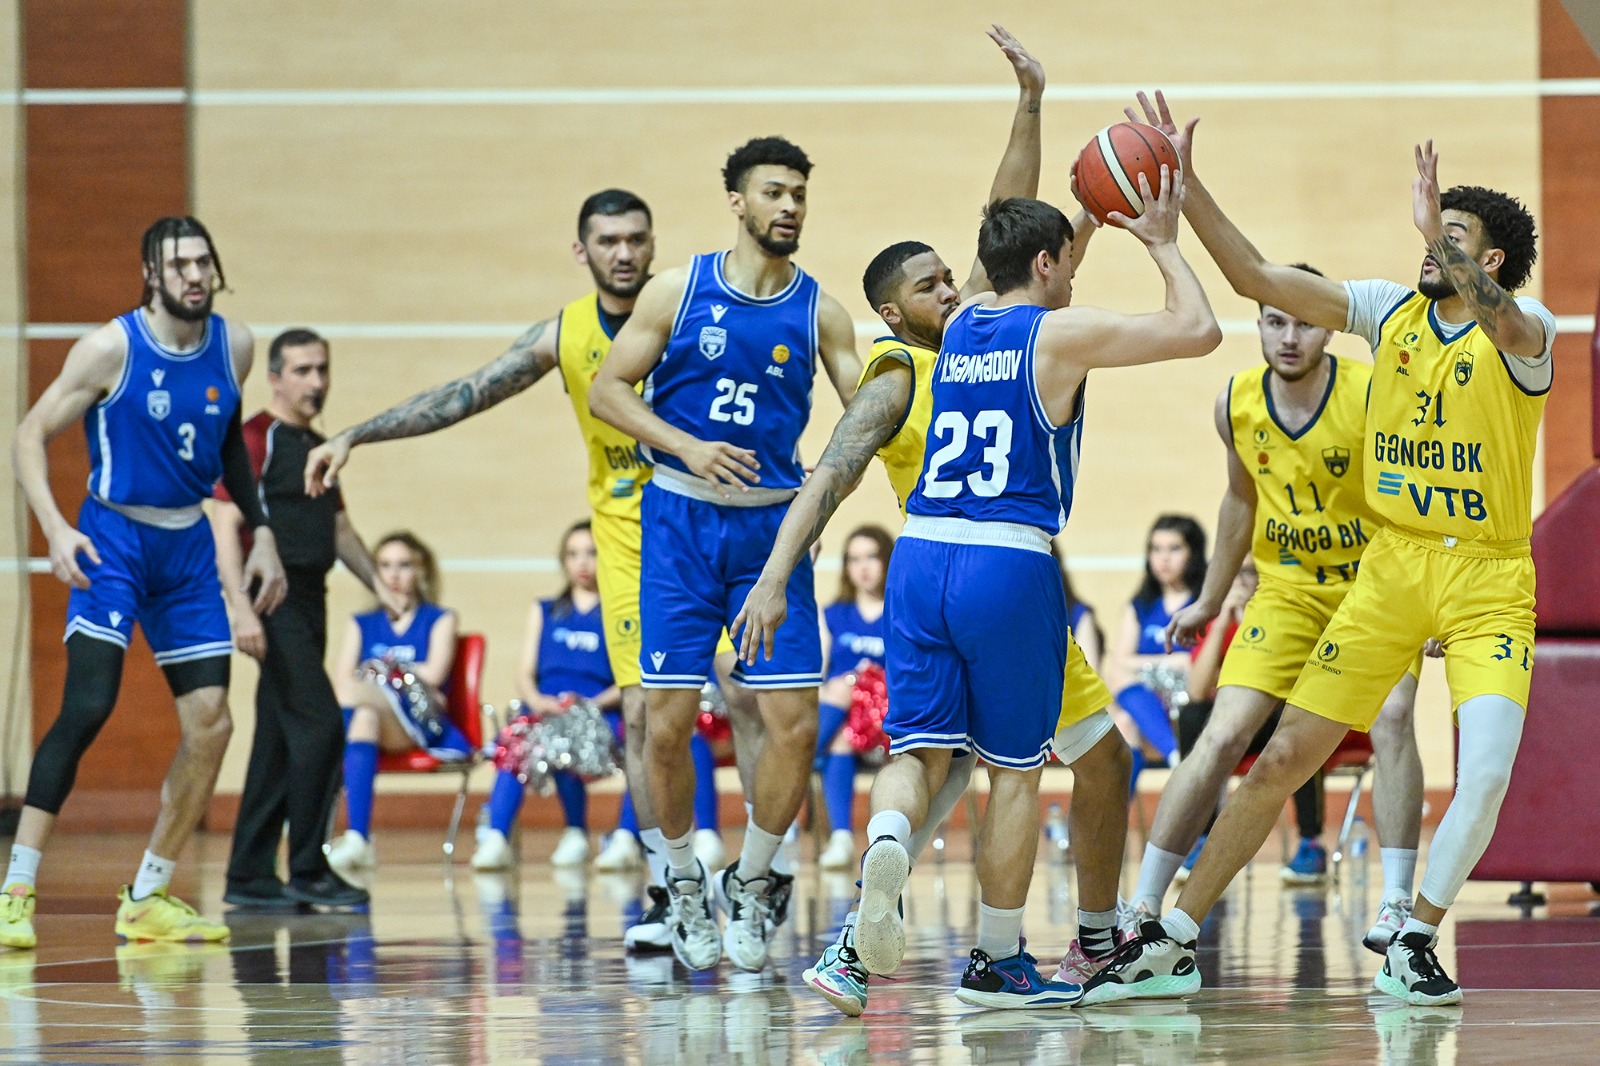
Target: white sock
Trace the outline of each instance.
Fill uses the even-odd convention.
[[[783,836],[782,843],[773,857],[770,866],[773,873],[786,876],[793,876],[796,868],[794,858],[795,850],[798,846],[799,831],[797,822],[791,824]]]
[[[883,837],[891,837],[909,850],[912,832],[908,818],[901,812],[894,810],[885,810],[871,817],[867,826],[867,837],[870,845]]]
[[[1175,908],[1161,919],[1161,923],[1168,935],[1181,944],[1187,945],[1197,940],[1199,929],[1198,923],[1181,909]]]
[[[677,838],[665,838],[663,834],[668,869],[672,879],[696,881],[701,879],[701,866],[693,851],[693,829]]]
[[[4,886],[20,883],[32,887],[36,885],[38,868],[42,857],[41,850],[14,843],[11,850],[10,860],[5,879]]]
[[[1185,858],[1185,854],[1169,852],[1147,843],[1133,899],[1133,903],[1145,902],[1152,914],[1160,914],[1164,897]]]
[[[176,864],[175,860],[163,859],[146,850],[139,870],[130,892],[130,899],[136,901],[144,899],[156,891],[167,887],[170,883]]]
[[[664,887],[666,883],[667,859],[666,845],[662,830],[655,828],[641,829],[639,835],[645,855],[649,876],[649,883]]]
[[[1004,909],[991,907],[980,902],[979,907],[977,948],[996,961],[1014,956],[1019,953],[1024,908]]]
[[[1430,944],[1438,935],[1438,926],[1425,924],[1414,917],[1408,917],[1396,938],[1412,933],[1422,933],[1429,938]]]
[[[1383,900],[1387,902],[1399,899],[1410,899],[1413,894],[1415,870],[1418,858],[1418,849],[1380,848],[1384,880]]]
[[[752,821],[747,826],[738,863],[738,879],[747,882],[754,879],[767,877],[771,870],[772,861],[782,843],[782,836],[765,831]]]

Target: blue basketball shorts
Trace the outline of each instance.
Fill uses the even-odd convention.
[[[652,483],[645,487],[642,500],[641,657],[642,684],[647,688],[700,688],[712,675],[719,636],[732,625],[767,561],[788,503],[751,507],[723,506],[665,490]],[[822,682],[822,653],[811,561],[808,556],[795,569],[787,585],[788,618],[776,633],[771,660],[758,653],[755,664],[740,663],[733,678],[748,687],[777,689],[816,687]]]
[[[1051,555],[1021,548],[941,542],[903,534],[894,547],[886,591],[888,709],[884,726],[893,754],[926,747],[972,751],[989,763],[1007,769],[1031,769],[1045,763],[1060,715],[1068,639],[1067,606],[1059,571]]]
[[[91,584],[87,589],[72,588],[69,595],[65,639],[77,632],[127,648],[136,620],[161,666],[232,654],[230,629],[219,576],[211,527],[204,519],[180,531],[139,523],[89,497],[79,513],[78,529],[92,541],[102,561],[98,566],[82,554],[78,563]]]

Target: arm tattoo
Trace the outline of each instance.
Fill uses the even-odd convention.
[[[845,412],[817,465],[813,477],[817,479],[820,494],[812,526],[806,537],[805,548],[815,541],[837,509],[842,499],[859,480],[874,454],[891,438],[903,419],[911,400],[894,376],[885,374],[874,378],[862,386]]]
[[[530,387],[554,366],[554,361],[536,351],[535,347],[553,323],[546,321],[533,325],[501,356],[472,374],[418,394],[349,430],[352,444],[361,444],[423,435],[460,422]]]
[[[1483,270],[1481,266],[1444,235],[1427,243],[1428,250],[1473,313],[1476,321],[1494,339],[1498,328],[1505,324],[1508,316],[1520,316],[1522,312],[1511,295]]]

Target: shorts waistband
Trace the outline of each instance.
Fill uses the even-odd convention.
[[[768,506],[785,503],[793,499],[798,489],[779,489],[751,486],[744,490],[732,489],[725,498],[712,483],[704,479],[663,466],[658,466],[650,483],[665,491],[722,506],[747,508]]]
[[[1013,548],[1049,554],[1052,537],[1042,529],[1018,523],[1000,522],[981,522],[963,518],[919,515],[909,515],[903,527],[901,535],[941,542]]]
[[[1391,525],[1386,527],[1387,531],[1398,539],[1425,549],[1448,555],[1464,557],[1502,559],[1526,558],[1531,556],[1531,542],[1527,539],[1511,540],[1461,539],[1434,533],[1426,533]]]
[[[204,518],[203,506],[198,503],[185,507],[171,508],[113,503],[95,495],[93,499],[101,505],[131,520],[145,525],[168,530],[182,530],[192,527]]]

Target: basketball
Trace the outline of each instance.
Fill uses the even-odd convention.
[[[1165,134],[1153,126],[1130,121],[1125,121],[1104,128],[1083,148],[1073,166],[1077,197],[1087,211],[1103,224],[1114,211],[1131,218],[1143,214],[1137,176],[1145,173],[1152,195],[1160,191],[1160,166],[1165,163],[1174,175],[1182,169],[1177,152]]]

